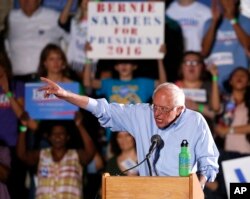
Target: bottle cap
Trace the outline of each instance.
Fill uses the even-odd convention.
[[[188,147],[188,141],[187,140],[183,140],[181,144],[181,147]]]

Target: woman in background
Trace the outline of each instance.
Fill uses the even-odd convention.
[[[128,172],[122,172],[136,165],[137,163],[136,146],[134,138],[127,132],[119,131],[121,132],[114,132],[111,136],[111,150],[113,153],[113,157],[110,158],[107,163],[105,171],[110,173],[110,175],[129,175],[127,176],[134,175],[138,175],[138,173],[136,169],[129,170]]]

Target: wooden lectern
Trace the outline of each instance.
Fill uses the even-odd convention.
[[[104,173],[102,179],[102,199],[204,199],[204,194],[202,190],[196,174],[192,174],[188,177],[161,177],[159,176],[155,177],[131,176],[110,176],[108,173]]]

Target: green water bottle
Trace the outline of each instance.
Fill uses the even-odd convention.
[[[191,172],[191,156],[188,145],[188,141],[187,140],[183,140],[181,144],[181,152],[179,154],[179,176],[189,176],[189,175]]]

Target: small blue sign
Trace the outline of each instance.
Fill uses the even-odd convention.
[[[70,120],[74,118],[75,114],[75,112],[79,110],[79,107],[78,107],[63,100],[59,99],[54,95],[52,95],[48,98],[44,98],[44,91],[39,91],[37,90],[45,84],[43,83],[26,83],[25,86],[25,109],[29,114],[32,119],[36,119],[40,120],[41,119],[65,120],[69,119]],[[71,82],[73,83],[59,83],[60,86],[66,90],[68,90],[71,92],[80,94],[79,93],[79,83],[75,82]]]
[[[50,8],[58,11],[62,11],[63,10],[65,5],[67,1],[68,0],[43,0],[42,2],[42,6]],[[71,12],[75,13],[77,10],[78,4],[78,0],[74,0],[72,4],[72,6],[70,12]],[[14,0],[14,6],[12,6],[16,9],[19,9],[20,7],[19,0]]]

